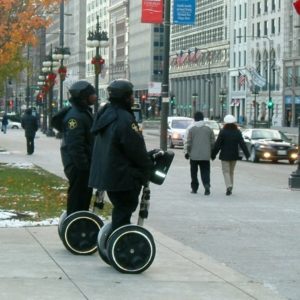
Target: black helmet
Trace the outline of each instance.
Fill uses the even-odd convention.
[[[96,94],[96,90],[95,89],[89,82],[81,80],[76,82],[70,87],[69,91],[73,100],[76,99],[80,99],[88,97],[88,96]]]
[[[109,85],[107,89],[109,96],[109,100],[125,100],[133,94],[133,85],[129,80],[125,79],[116,79],[118,80],[113,80]]]

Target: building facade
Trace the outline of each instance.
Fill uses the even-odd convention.
[[[196,0],[196,20],[194,25],[171,25],[171,32],[170,63],[170,93],[174,100],[174,106],[171,113],[186,116],[192,116],[194,111],[199,110],[204,112],[205,117],[219,119],[226,113],[226,105],[228,94],[229,41],[228,26],[228,1],[213,0],[209,1],[205,0]]]

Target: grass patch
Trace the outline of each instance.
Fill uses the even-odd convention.
[[[59,217],[66,208],[66,203],[68,183],[67,181],[36,166],[27,166],[26,168],[15,165],[12,165],[0,163],[0,209],[9,211],[10,210],[16,212],[20,219],[26,220],[39,221],[51,218]],[[103,210],[101,210],[101,215],[105,217],[109,216],[111,213],[111,207],[110,203],[106,203]]]

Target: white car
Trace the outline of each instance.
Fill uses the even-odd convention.
[[[19,122],[8,120],[7,130],[8,129],[21,129],[22,127],[20,122]]]
[[[168,117],[168,146],[169,148],[173,148],[176,146],[183,146],[186,132],[186,130],[194,121],[193,119],[188,117],[183,117],[175,116],[173,117]]]

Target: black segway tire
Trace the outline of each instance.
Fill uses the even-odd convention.
[[[111,233],[111,229],[112,225],[111,223],[106,223],[98,234],[97,241],[97,246],[98,252],[103,261],[109,265],[111,264],[107,253],[107,242],[109,237]]]
[[[87,211],[79,211],[71,214],[65,219],[61,226],[61,233],[62,241],[64,245],[71,253],[79,255],[88,255],[92,254],[97,251],[97,237],[100,230],[103,225],[103,222],[100,217],[91,212]]]
[[[129,224],[121,227],[117,229],[110,235],[107,246],[107,251],[110,262],[113,267],[120,272],[124,273],[133,274],[137,274],[142,272],[149,268],[153,261],[156,253],[156,249],[153,237],[149,231],[142,227],[137,225],[133,225]]]
[[[58,233],[61,240],[62,238],[62,232],[61,234],[62,225],[67,216],[67,212],[65,210],[61,215],[58,222]]]

